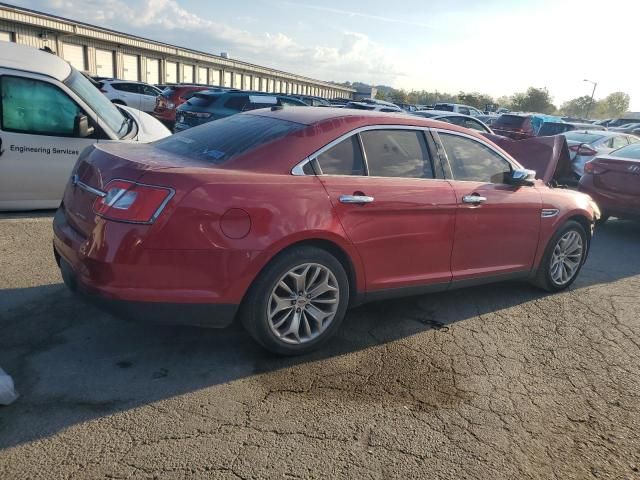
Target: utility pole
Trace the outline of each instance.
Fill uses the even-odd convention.
[[[593,84],[593,88],[591,97],[590,102],[587,109],[586,116],[586,120],[590,119],[589,118],[589,114],[593,103],[595,91],[598,84],[595,82],[587,79],[583,79],[584,82],[588,82]]]

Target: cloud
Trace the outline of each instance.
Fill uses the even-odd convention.
[[[217,54],[228,50],[233,58],[319,79],[336,81],[355,80],[377,82],[392,82],[398,75],[399,69],[394,60],[394,55],[362,33],[344,31],[334,45],[303,45],[281,32],[257,31],[235,26],[227,22],[204,18],[180,6],[176,0],[35,0],[30,8],[46,11],[54,14],[124,32],[202,51],[202,45],[212,46],[207,51]],[[253,23],[240,18],[228,19],[245,27]]]

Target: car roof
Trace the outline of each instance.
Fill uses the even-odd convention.
[[[0,66],[7,68],[43,74],[57,79],[61,81],[65,80],[71,73],[72,69],[68,63],[56,55],[29,46],[8,42],[2,42],[2,48],[0,48]]]
[[[266,109],[254,110],[244,114],[250,114],[276,118],[309,126],[321,123],[339,120],[350,120],[354,123],[361,123],[365,125],[385,124],[390,125],[397,125],[418,126],[430,128],[445,128],[455,131],[468,134],[468,129],[452,124],[422,117],[402,111],[394,112],[384,112],[369,110],[348,109],[328,107],[324,108],[302,107],[281,107]],[[486,139],[478,134],[478,138]]]

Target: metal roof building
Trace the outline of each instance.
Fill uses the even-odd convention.
[[[153,84],[194,83],[290,94],[315,95],[330,98],[341,97],[352,98],[354,89],[225,57],[180,47],[79,22],[27,9],[0,3],[0,41],[11,41],[39,48],[47,47],[65,59],[76,68],[92,75],[147,82]]]

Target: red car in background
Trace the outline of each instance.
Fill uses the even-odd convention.
[[[547,186],[503,150],[475,132],[451,124],[406,115],[342,109],[303,107],[291,108],[275,107],[243,113],[196,127],[148,145],[97,145],[80,156],[54,220],[54,250],[66,284],[136,318],[222,327],[238,318],[258,343],[278,354],[300,354],[315,349],[337,331],[348,307],[367,301],[417,294],[510,279],[527,279],[550,292],[565,289],[574,281],[587,256],[597,208],[588,195]]]
[[[156,104],[152,115],[159,120],[172,130],[176,120],[176,108],[186,101],[185,95],[210,88],[202,85],[173,85],[165,87],[161,94],[156,97]]]
[[[586,163],[584,167],[584,174],[581,178],[578,187],[580,191],[587,193],[596,201],[602,213],[600,222],[604,223],[611,216],[632,219],[640,219],[640,143],[634,143],[614,151],[606,155],[601,155]]]

